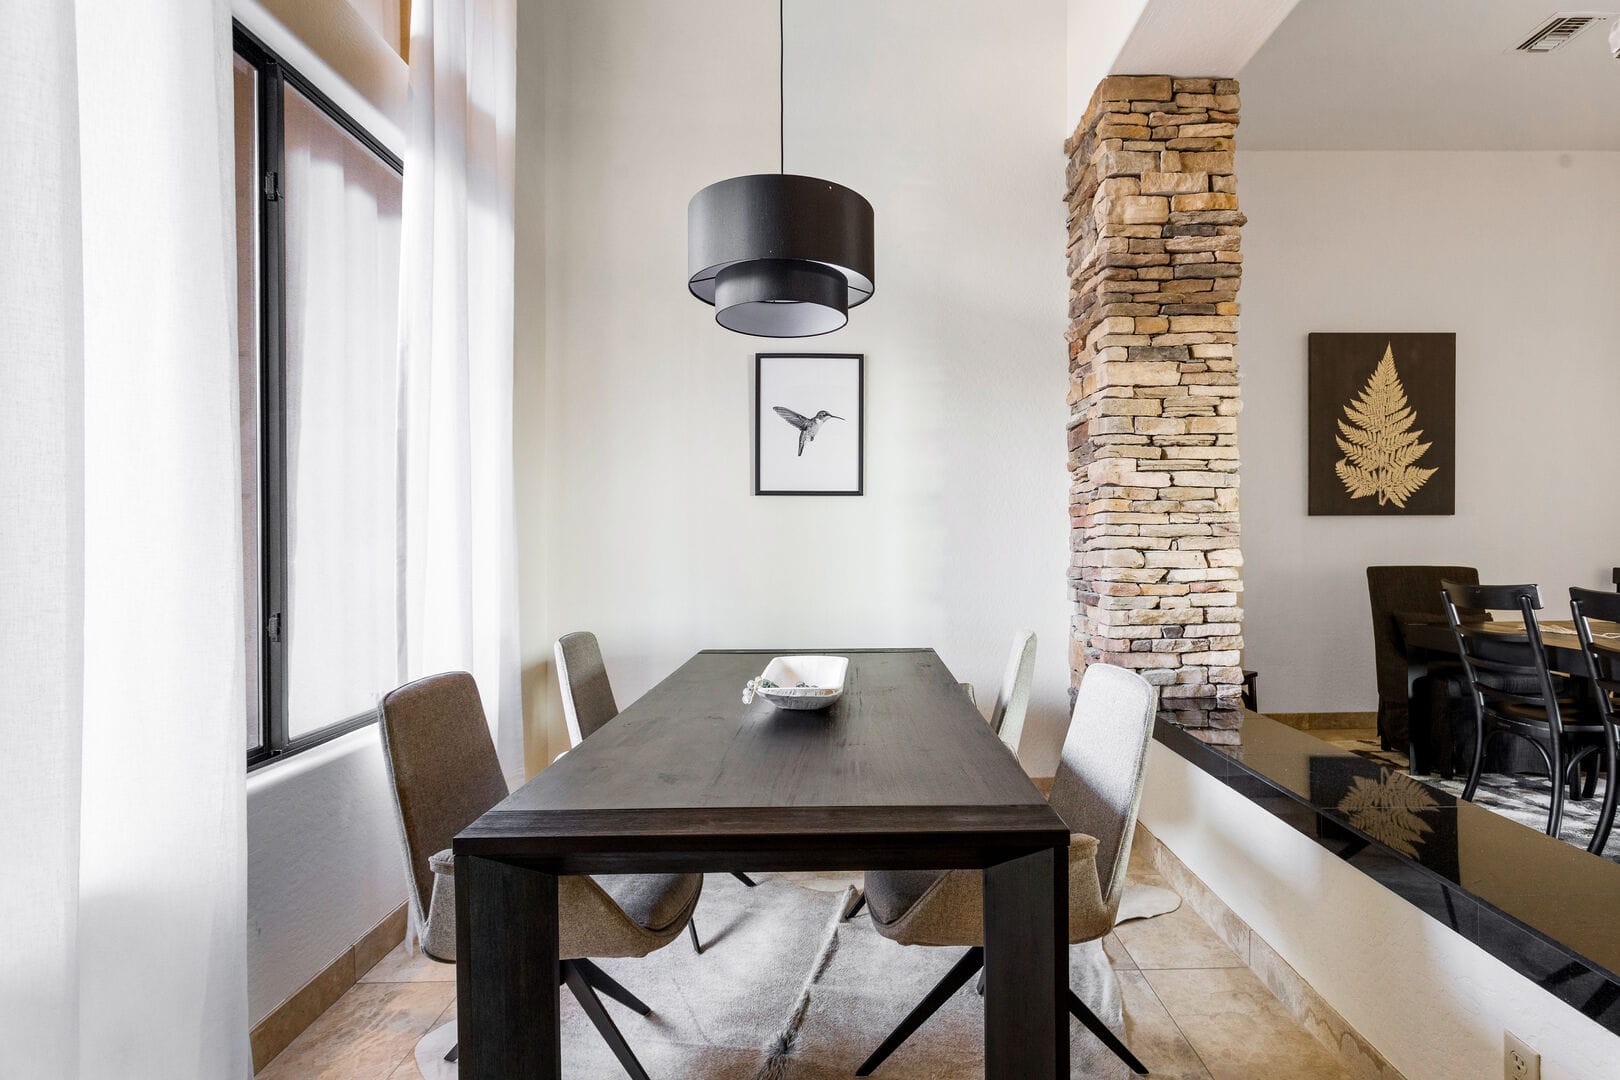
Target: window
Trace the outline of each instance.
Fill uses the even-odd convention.
[[[243,646],[248,670],[247,757],[250,767],[328,740],[373,720],[377,694],[399,683],[397,331],[402,167],[397,157],[239,26],[234,64],[243,530],[247,604]]]

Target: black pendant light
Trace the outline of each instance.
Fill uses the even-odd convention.
[[[813,336],[836,331],[848,321],[848,309],[866,301],[875,290],[872,206],[857,192],[827,180],[785,173],[785,137],[779,129],[779,173],[731,177],[700,190],[689,203],[689,289],[697,298],[716,307],[716,321],[727,329],[752,336],[783,338]],[[785,79],[779,65],[779,126],[785,118]],[[783,33],[782,4],[779,0],[779,33]],[[785,60],[785,41],[781,42],[779,55]]]

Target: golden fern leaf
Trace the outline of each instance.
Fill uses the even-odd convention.
[[[1351,465],[1342,459],[1335,464],[1335,471],[1348,490],[1352,498],[1361,498],[1377,493],[1377,484],[1372,473],[1363,471]]]
[[[1421,442],[1422,430],[1410,430],[1418,417],[1409,405],[1393,359],[1392,345],[1386,345],[1385,353],[1362,391],[1343,410],[1346,417],[1337,421],[1340,434],[1334,441],[1344,455],[1335,465],[1335,472],[1353,499],[1376,495],[1380,505],[1392,503],[1404,509],[1407,500],[1438,470],[1414,466],[1433,444]]]
[[[1398,507],[1404,508],[1407,501],[1437,470],[1432,468],[1424,469],[1405,466],[1389,472],[1379,493],[1380,503],[1392,502]]]

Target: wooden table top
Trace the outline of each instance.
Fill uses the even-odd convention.
[[[1455,640],[1449,625],[1443,622],[1407,622],[1401,627],[1407,647],[1455,654]],[[1566,654],[1566,658],[1580,657],[1583,652],[1572,620],[1552,620],[1539,623],[1544,649],[1553,655]],[[1592,619],[1590,625],[1599,649],[1620,651],[1620,624]],[[1493,619],[1477,625],[1480,630],[1511,638],[1522,638],[1526,632],[1521,619]]]
[[[885,837],[957,855],[939,866],[970,865],[991,846],[1041,847],[1068,841],[1065,827],[932,649],[835,651],[850,660],[844,695],[826,711],[779,711],[761,696],[748,706],[740,700],[745,683],[782,651],[701,651],[597,732],[500,803],[456,838],[457,852],[550,857],[589,852],[648,852],[658,845],[762,852],[802,841],[826,854],[840,838],[869,849]]]
[[[1539,627],[1544,639],[1553,638],[1561,639],[1559,643],[1578,648],[1578,637],[1573,620],[1539,621]],[[1476,625],[1483,632],[1497,633],[1507,636],[1524,636],[1524,622],[1519,619],[1493,619]],[[1605,641],[1620,641],[1620,624],[1598,620],[1590,620],[1591,629],[1599,644]],[[1406,623],[1402,626],[1409,633],[1420,628],[1433,627],[1447,635],[1451,634],[1450,626],[1443,621],[1438,622]]]

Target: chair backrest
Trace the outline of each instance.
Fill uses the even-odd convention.
[[[1448,617],[1476,704],[1483,712],[1498,713],[1513,703],[1544,709],[1554,735],[1562,730],[1558,703],[1536,613],[1542,607],[1538,586],[1531,584],[1507,585],[1474,585],[1448,581],[1442,587]],[[1524,636],[1493,632],[1487,624],[1469,616],[1467,610],[1514,612],[1524,623]],[[1533,692],[1517,689],[1528,685],[1539,688]]]
[[[564,712],[572,746],[578,746],[584,739],[618,715],[618,710],[596,637],[590,632],[573,632],[560,637],[555,644],[554,652]]]
[[[1098,838],[1097,864],[1102,898],[1111,903],[1116,885],[1122,884],[1143,788],[1146,756],[1157,708],[1155,688],[1134,671],[1095,662],[1086,666],[1052,787],[1049,801],[1071,830]]]
[[[418,919],[425,922],[434,880],[428,859],[450,846],[454,836],[509,794],[473,676],[463,671],[426,677],[389,692],[382,700],[381,729],[385,756],[410,870],[412,898]]]
[[[1620,639],[1599,638],[1590,625],[1591,619],[1620,624],[1620,594],[1571,587],[1571,608],[1580,642],[1587,661],[1587,673],[1599,690],[1597,697],[1603,713],[1612,723],[1618,723],[1614,695],[1620,695]]]
[[[1033,631],[1021,630],[1016,633],[1008,659],[1000,689],[989,719],[990,726],[1016,754],[1018,750],[1032,686],[1036,648],[1036,637]]]
[[[1373,627],[1378,693],[1382,710],[1387,704],[1404,710],[1407,700],[1407,669],[1399,624],[1404,616],[1429,616],[1438,623],[1446,618],[1446,608],[1441,594],[1442,582],[1449,581],[1472,585],[1479,583],[1478,571],[1471,566],[1368,566],[1366,572]]]

